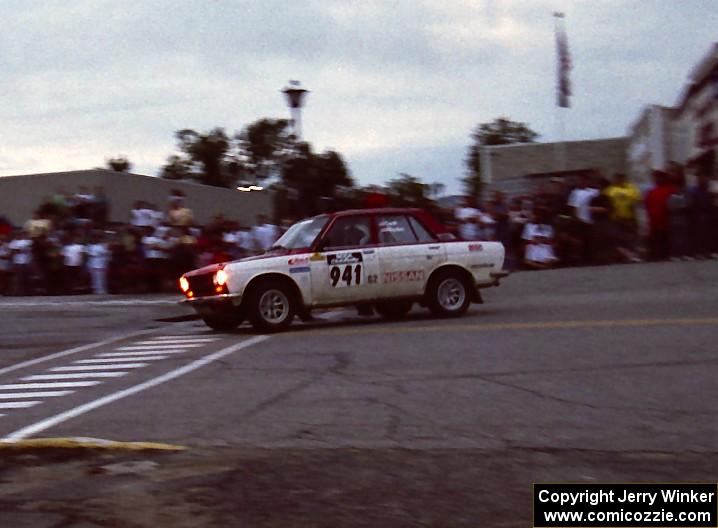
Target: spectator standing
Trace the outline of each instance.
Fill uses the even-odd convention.
[[[548,225],[545,211],[537,208],[534,213],[534,218],[524,226],[522,237],[525,244],[525,248],[524,263],[529,267],[535,269],[546,269],[555,266],[558,260],[553,249],[554,241],[554,229],[549,223]]]
[[[668,218],[668,228],[669,250],[671,260],[678,260],[682,259],[691,260],[692,249],[690,227],[688,190],[686,184],[685,176],[683,169],[680,165],[673,165],[671,169],[670,179],[676,189],[674,193],[669,196],[667,200]]]
[[[107,294],[107,273],[109,265],[110,253],[108,246],[102,236],[99,232],[92,232],[90,244],[86,247],[87,259],[87,266],[90,273],[93,293],[96,294]]]
[[[670,250],[669,230],[668,216],[669,212],[668,207],[668,198],[678,190],[671,181],[670,175],[664,171],[654,170],[652,174],[655,185],[647,194],[645,200],[646,211],[648,219],[649,228],[648,239],[648,251],[650,260],[663,260],[669,257]]]
[[[460,238],[464,240],[479,240],[481,233],[479,222],[481,212],[478,208],[474,207],[471,198],[467,196],[464,197],[462,206],[455,208],[454,216],[458,224],[458,233]]]
[[[252,228],[252,236],[254,240],[256,249],[260,252],[267,251],[278,238],[278,228],[274,224],[270,223],[268,217],[261,213],[257,218],[257,225]]]
[[[716,251],[715,243],[716,233],[716,212],[715,199],[710,187],[711,182],[706,172],[702,171],[697,174],[696,184],[688,190],[687,195],[689,210],[689,229],[692,236],[691,245],[693,254],[698,258],[707,258]]]
[[[30,283],[32,272],[32,240],[24,230],[16,233],[8,245],[10,252],[13,278],[14,282],[13,287],[13,292],[19,295],[28,295],[30,292]]]
[[[635,254],[637,243],[638,229],[637,208],[641,201],[641,193],[637,186],[628,181],[627,176],[622,173],[616,173],[612,184],[607,187],[603,192],[609,199],[611,203],[611,219],[617,229],[618,239],[618,248],[620,252],[631,255],[630,260],[639,260]]]
[[[590,209],[591,200],[600,192],[596,189],[592,176],[584,175],[580,177],[578,186],[570,193],[568,200],[568,206],[572,208],[573,216],[576,227],[576,233],[579,239],[581,248],[581,260],[585,263],[592,261],[593,257],[592,240],[592,221]]]
[[[12,273],[11,252],[9,245],[10,234],[0,233],[0,295],[7,295],[10,291]]]
[[[85,261],[85,245],[80,243],[70,234],[62,248],[63,264],[63,272],[62,289],[63,293],[68,294],[77,293],[82,281]]]
[[[163,291],[166,274],[166,267],[168,256],[167,252],[169,245],[162,231],[147,227],[146,234],[142,239],[142,243],[147,267],[147,285],[149,292],[156,293]]]

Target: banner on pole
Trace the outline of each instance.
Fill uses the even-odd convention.
[[[569,75],[572,66],[568,46],[567,38],[562,20],[565,16],[561,13],[554,13],[555,18],[557,19],[556,28],[557,64],[557,104],[559,107],[566,108],[570,107],[571,85]]]

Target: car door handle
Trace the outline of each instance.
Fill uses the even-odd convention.
[[[428,249],[431,250],[438,250],[442,247],[438,245],[436,246],[429,246]]]

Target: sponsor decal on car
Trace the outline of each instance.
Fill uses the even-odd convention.
[[[473,269],[492,268],[494,265],[490,263],[482,263],[478,264],[474,264],[470,266],[472,270]]]
[[[324,257],[319,253],[313,253],[309,258],[310,261],[313,262],[320,261],[324,260]]]
[[[293,274],[296,273],[305,273],[310,272],[311,268],[308,266],[301,266],[297,267],[293,267],[289,269],[289,272]]]
[[[331,266],[336,265],[350,264],[359,263],[363,261],[362,252],[352,252],[350,253],[340,253],[329,255],[327,257],[327,264]]]
[[[407,282],[420,281],[424,280],[425,274],[423,270],[405,270],[400,271],[385,272],[383,275],[383,283]]]
[[[310,258],[308,257],[293,257],[295,258],[291,258],[287,261],[289,266],[304,265],[309,264]]]
[[[469,244],[468,246],[468,250],[471,252],[476,252],[484,250],[482,244],[474,243],[476,244]]]

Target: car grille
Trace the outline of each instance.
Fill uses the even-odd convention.
[[[190,290],[194,293],[194,297],[212,296],[216,295],[215,286],[213,282],[213,274],[203,274],[205,275],[191,276],[187,277],[189,282]]]

